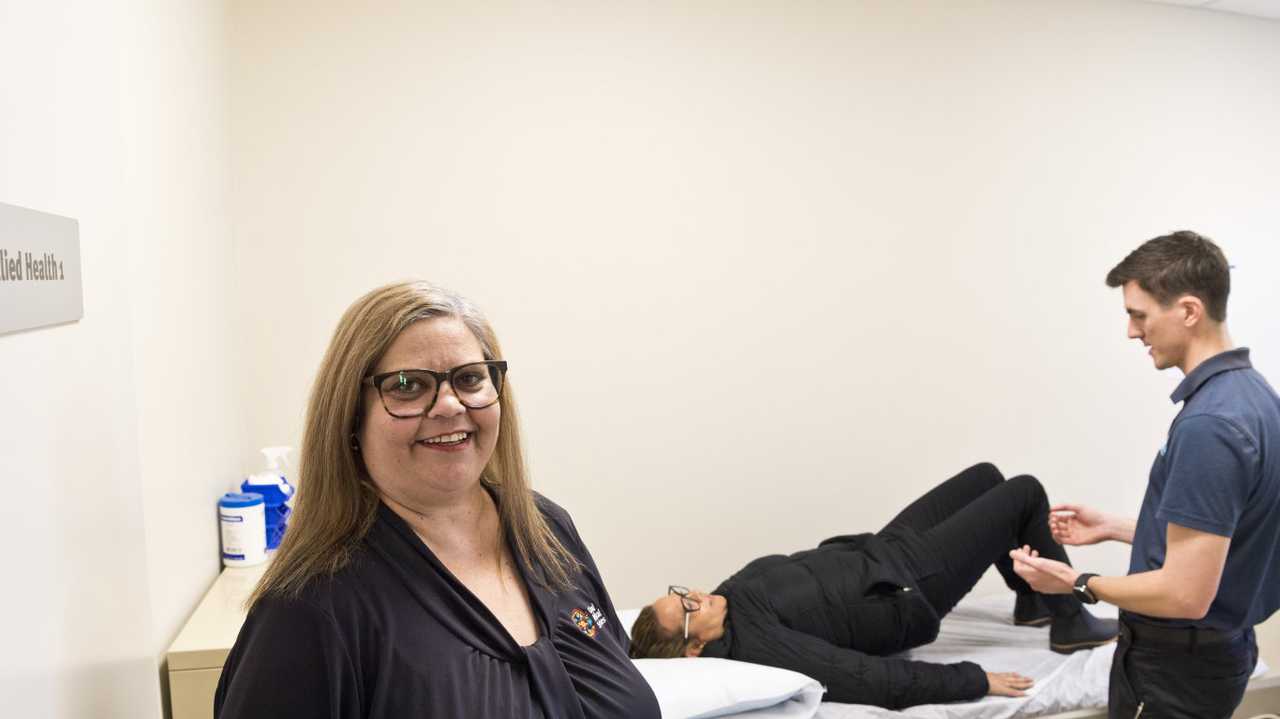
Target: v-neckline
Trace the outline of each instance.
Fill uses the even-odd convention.
[[[530,579],[528,569],[513,546],[508,532],[500,526],[503,544],[509,553],[526,590],[538,635],[529,645],[520,644],[487,604],[483,601],[463,582],[455,575],[405,519],[383,502],[381,507],[400,524],[405,532],[433,568],[442,574],[459,592],[468,605],[493,627],[510,646],[523,653],[531,651],[544,639],[552,639],[555,631],[554,610],[554,598],[544,586]],[[499,499],[488,486],[484,488],[494,503],[495,510],[500,512]]]

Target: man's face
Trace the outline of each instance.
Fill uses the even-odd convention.
[[[1160,370],[1181,365],[1185,358],[1192,334],[1186,323],[1186,311],[1176,300],[1167,307],[1162,306],[1153,296],[1141,288],[1135,279],[1124,283],[1123,292],[1126,312],[1129,316],[1128,337],[1141,340],[1147,346],[1156,368]]]

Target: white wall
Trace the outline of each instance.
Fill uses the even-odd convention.
[[[79,219],[86,316],[78,323],[0,336],[0,449],[7,496],[0,513],[0,542],[7,548],[5,591],[0,594],[6,637],[0,652],[0,704],[6,717],[157,717],[161,715],[160,656],[219,569],[214,499],[238,472],[242,430],[237,389],[229,378],[237,344],[230,339],[232,278],[226,216],[227,172],[223,4],[65,0],[54,3],[0,2],[0,200]]]
[[[1055,497],[1137,509],[1151,460],[1175,408],[1165,399],[1179,378],[1154,372],[1138,344],[1126,340],[1120,295],[1102,284],[1107,270],[1144,239],[1186,226],[1218,238],[1236,266],[1231,326],[1239,343],[1253,345],[1260,368],[1280,380],[1275,189],[1280,177],[1280,23],[1129,2],[884,2],[856,3],[486,5],[411,2],[319,7],[304,2],[232,3],[233,205],[244,275],[259,292],[247,296],[249,345],[272,348],[247,359],[245,385],[258,404],[248,429],[255,443],[296,441],[312,374],[342,308],[378,283],[417,276],[454,287],[486,306],[503,338],[523,407],[536,486],[571,509],[620,604],[636,606],[675,581],[708,588],[755,555],[804,547],[829,534],[877,527],[916,494],[969,463],[990,458],[1008,472],[1039,474]],[[1091,568],[1123,572],[1128,554],[1119,549],[1080,552]]]
[[[140,5],[124,75],[129,99],[127,144],[131,211],[131,248],[129,272],[141,281],[132,286],[139,476],[143,489],[154,654],[161,657],[221,568],[215,500],[256,467],[241,463],[247,440],[243,395],[236,363],[246,350],[236,328],[235,299],[244,289],[235,278],[228,203],[230,185],[226,3],[214,0],[178,3],[149,0]]]
[[[87,316],[77,324],[0,336],[0,454],[12,499],[0,511],[0,537],[20,588],[0,594],[9,634],[0,656],[0,706],[21,716],[158,716],[157,660],[218,568],[212,498],[257,462],[252,447],[297,439],[309,380],[340,310],[375,283],[422,276],[460,289],[488,308],[504,339],[524,408],[537,487],[571,509],[621,604],[639,604],[674,580],[708,587],[755,555],[809,546],[824,535],[877,526],[912,496],[978,458],[1042,476],[1055,496],[1134,507],[1172,408],[1163,398],[1178,378],[1156,374],[1124,335],[1119,297],[1100,283],[1105,270],[1145,237],[1184,226],[1213,234],[1236,265],[1232,329],[1273,379],[1280,377],[1275,194],[1280,160],[1280,24],[1129,2],[911,2],[655,5],[628,9],[589,3],[479,8],[469,3],[314,4],[223,2],[0,3],[0,200],[80,219]],[[1094,550],[1082,559],[1105,572],[1124,569],[1123,552]]]

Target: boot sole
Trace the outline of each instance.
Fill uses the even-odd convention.
[[[1097,647],[1112,643],[1116,641],[1118,637],[1112,637],[1106,640],[1081,642],[1072,644],[1060,644],[1050,643],[1051,650],[1057,653],[1064,654],[1070,654],[1080,650]]]
[[[1050,624],[1052,620],[1052,616],[1046,616],[1044,617],[1028,620],[1014,620],[1015,626],[1032,627],[1038,627]]]

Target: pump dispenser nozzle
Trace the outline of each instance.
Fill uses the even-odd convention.
[[[284,467],[288,460],[288,456],[293,448],[287,446],[263,447],[261,451],[267,462],[268,468],[275,470],[280,470],[282,475]]]

